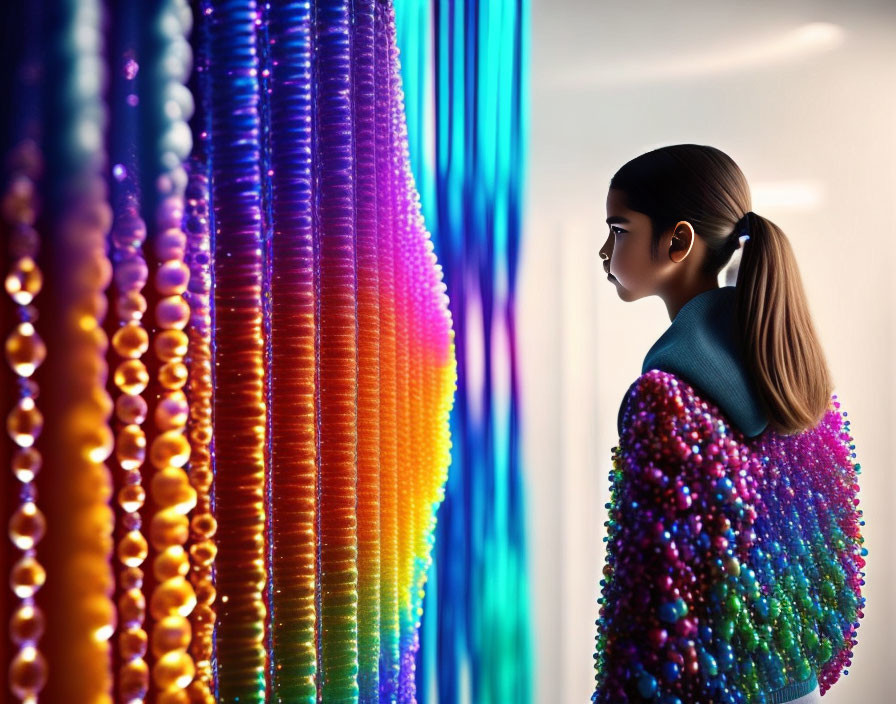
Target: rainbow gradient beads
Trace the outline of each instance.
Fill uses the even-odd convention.
[[[125,702],[129,704],[415,702],[418,636],[436,523],[451,460],[450,416],[457,384],[454,330],[445,284],[411,172],[394,14],[391,2],[211,0],[132,3],[66,0],[45,20],[36,2],[19,43],[28,49],[14,99],[23,116],[0,204],[0,258],[7,295],[0,300],[0,319],[18,320],[6,334],[7,421],[9,508],[9,600],[6,696],[27,702]]]
[[[861,593],[867,551],[863,546],[855,455],[848,423],[835,394],[822,421],[813,429],[788,437],[769,430],[750,440],[731,427],[716,405],[700,397],[693,387],[673,374],[653,368],[640,376],[627,391],[619,445],[613,448],[606,558],[596,638],[596,688],[591,700],[601,704],[650,701],[666,704],[771,702],[770,692],[815,676],[823,694],[850,664],[865,600]]]
[[[200,19],[198,148],[207,159],[213,290],[211,328],[214,363],[214,507],[217,529],[215,622],[216,696],[220,702],[415,702],[415,662],[424,586],[431,559],[434,527],[450,462],[449,418],[457,377],[452,322],[444,285],[410,170],[393,6],[371,0],[356,2],[217,3],[203,0]]]

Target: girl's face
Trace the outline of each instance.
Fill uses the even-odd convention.
[[[610,188],[608,192],[606,207],[609,231],[607,239],[600,250],[604,271],[610,274],[609,279],[623,300],[630,301],[657,294],[662,295],[687,267],[678,266],[699,241],[689,223],[682,221],[660,238],[657,260],[651,260],[650,249],[652,225],[648,215],[625,208],[625,196],[620,190]],[[690,257],[688,264],[693,264],[697,257]]]

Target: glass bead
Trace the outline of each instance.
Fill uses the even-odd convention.
[[[68,375],[75,379],[97,379],[101,376],[106,377],[109,370],[104,356],[97,353],[101,346],[93,344],[88,343],[73,351],[69,356]]]
[[[202,566],[207,566],[211,564],[215,558],[217,553],[217,547],[215,543],[211,541],[207,540],[195,543],[190,548],[190,554],[193,558],[195,564]]]
[[[45,686],[47,675],[47,664],[43,655],[36,648],[28,646],[22,649],[15,655],[9,667],[9,688],[15,696],[22,700],[26,700],[37,695]]]
[[[212,579],[201,579],[194,586],[198,604],[210,604],[214,602],[216,594],[216,590],[211,580]]]
[[[94,253],[77,269],[77,273],[74,279],[74,284],[86,290],[93,288],[105,289],[112,278],[113,272],[111,263],[105,255]],[[98,316],[101,318],[105,316]]]
[[[23,377],[30,377],[46,358],[46,346],[30,322],[24,322],[19,324],[6,340],[6,357],[10,366],[15,373]]]
[[[150,458],[154,467],[161,469],[168,467],[183,467],[189,459],[191,450],[189,442],[183,432],[179,430],[171,430],[158,435],[153,439],[150,449]]]
[[[123,261],[119,261],[116,265],[114,274],[117,290],[121,292],[141,291],[145,287],[148,277],[148,267],[146,262],[142,256],[133,256]]]
[[[14,564],[10,572],[10,585],[14,593],[21,599],[32,597],[45,583],[46,575],[45,570],[37,560],[33,557],[26,555]]]
[[[39,399],[40,391],[38,384],[33,379],[22,377],[18,377],[18,383],[21,396],[28,396],[35,400]]]
[[[105,333],[98,325],[97,321],[104,319],[108,308],[108,302],[106,296],[102,293],[97,292],[95,294],[82,297],[71,305],[71,313],[72,319],[76,321],[81,330],[88,331],[99,329],[103,336],[102,339],[106,340]],[[91,288],[96,284],[91,283]]]
[[[120,394],[116,400],[115,405],[116,415],[123,423],[140,425],[145,421],[147,413],[147,404],[141,395],[127,394]]]
[[[148,552],[148,548],[145,537],[138,531],[130,531],[121,540],[118,547],[118,556],[120,561],[125,565],[129,567],[139,567],[146,559]]]
[[[165,388],[171,390],[176,390],[182,388],[186,383],[188,376],[188,369],[184,363],[177,361],[173,361],[165,364],[159,369],[159,382]]]
[[[186,514],[195,507],[197,499],[196,491],[189,483],[187,476],[183,470],[170,466],[165,466],[155,473],[151,481],[151,492],[156,503],[162,507],[171,508],[182,514]]]
[[[122,699],[126,702],[132,702],[144,699],[148,691],[149,683],[149,669],[147,663],[141,659],[135,659],[124,664],[121,669],[119,675],[119,692]]]
[[[155,578],[160,582],[178,577],[184,577],[189,573],[190,566],[187,554],[182,545],[172,545],[159,553],[156,557],[153,564]]]
[[[121,631],[119,635],[119,652],[123,660],[127,661],[144,657],[147,651],[148,642],[148,638],[145,630],[138,626],[133,626]]]
[[[44,418],[31,397],[20,398],[7,417],[7,428],[9,435],[17,445],[24,448],[31,447],[41,432]]]
[[[192,531],[203,538],[210,538],[215,535],[217,528],[217,521],[211,513],[195,514],[191,520],[191,527]]]
[[[9,629],[10,637],[13,643],[20,646],[30,643],[35,643],[43,636],[45,625],[45,619],[41,610],[33,605],[29,604],[22,604],[13,614],[10,621]]]
[[[212,485],[214,477],[213,473],[208,468],[202,468],[192,467],[189,474],[191,483],[198,490],[204,492],[208,492]]]
[[[127,360],[118,365],[115,371],[114,378],[115,385],[125,393],[134,395],[142,393],[145,389],[149,381],[149,375],[143,362],[139,360]]]
[[[139,531],[142,526],[142,519],[139,513],[135,512],[131,512],[129,513],[125,513],[122,517],[121,522],[125,529],[129,531]]]
[[[182,197],[167,197],[158,205],[156,213],[158,225],[161,229],[180,228],[184,215],[184,203]]]
[[[168,392],[160,399],[156,407],[155,414],[155,421],[158,428],[162,431],[183,428],[187,423],[190,409],[186,395],[180,390]]]
[[[153,668],[153,680],[160,690],[179,689],[186,688],[193,679],[195,672],[193,660],[185,650],[177,650],[163,654],[156,662]]]
[[[175,615],[166,617],[156,622],[153,628],[152,639],[153,654],[158,657],[169,651],[188,649],[190,645],[192,631],[189,620],[183,616]]]
[[[208,427],[194,427],[191,431],[191,437],[197,444],[207,445],[211,442],[212,436],[211,429]],[[197,411],[196,416],[200,415]]]
[[[140,590],[142,587],[144,575],[143,570],[138,567],[129,567],[131,568],[126,568],[121,571],[119,579],[121,587],[124,591],[131,590]]]
[[[39,314],[39,310],[35,305],[31,304],[29,305],[19,306],[17,310],[20,321],[34,323],[38,321],[40,316]]]
[[[22,448],[17,449],[13,455],[11,466],[13,473],[18,480],[23,483],[31,482],[38,474],[42,466],[42,457],[39,451],[33,447]]]
[[[120,248],[126,248],[139,249],[145,241],[147,232],[145,223],[143,219],[134,213],[126,213],[117,218],[110,234],[111,238],[113,244]]]
[[[141,326],[139,322],[131,321],[118,328],[112,338],[112,344],[117,354],[121,357],[135,359],[140,357],[148,350],[149,340],[147,331]]]
[[[138,511],[144,505],[145,499],[145,492],[142,486],[137,484],[123,486],[119,491],[118,496],[118,501],[123,510],[130,513]]]
[[[145,597],[139,588],[131,588],[124,592],[119,598],[118,604],[121,621],[127,623],[141,623],[145,620],[146,606],[146,602]]]
[[[116,300],[116,313],[119,318],[126,321],[140,321],[143,317],[147,309],[147,302],[144,296],[140,293],[136,291],[128,291],[118,296]]]
[[[116,457],[121,467],[127,470],[137,469],[144,464],[146,452],[146,435],[140,426],[132,424],[122,427],[118,434],[116,445]]]
[[[190,315],[190,307],[180,295],[171,295],[159,300],[156,307],[156,321],[159,326],[164,329],[183,329],[189,321]]]
[[[105,200],[106,188],[101,182],[95,181],[96,194],[85,214],[90,226],[100,235],[104,236],[110,231],[112,224],[114,215],[110,204]],[[104,284],[101,288],[106,288]]]
[[[156,288],[160,295],[165,296],[179,296],[186,291],[190,277],[190,271],[187,265],[181,260],[173,260],[165,262],[156,272],[155,279]]]
[[[179,260],[183,260],[186,248],[186,235],[179,227],[175,227],[164,230],[157,235],[155,239],[155,250],[158,261]]]
[[[14,262],[5,280],[5,287],[8,294],[15,302],[21,305],[28,305],[41,290],[43,281],[42,275],[34,260],[30,257],[23,257]]]
[[[155,352],[159,359],[165,362],[181,359],[187,355],[189,338],[182,330],[163,330],[156,335],[154,345]]]
[[[150,522],[150,542],[157,551],[161,551],[170,546],[186,544],[189,534],[189,523],[186,516],[170,508],[165,508],[153,515]]]
[[[93,462],[98,463],[104,462],[111,456],[114,449],[114,436],[111,429],[106,424],[99,424],[84,432],[81,439],[88,459]],[[104,390],[103,395],[109,396]]]
[[[152,594],[150,606],[150,612],[156,621],[172,615],[189,616],[196,604],[196,598],[191,584],[182,577],[176,577],[165,581],[158,585]]]
[[[43,514],[33,502],[28,502],[21,505],[12,516],[9,523],[9,536],[14,545],[21,550],[25,551],[35,546],[45,534],[46,522]]]

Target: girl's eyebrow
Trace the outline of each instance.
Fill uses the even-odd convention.
[[[622,216],[611,216],[606,219],[606,224],[625,223],[631,222],[626,218]]]

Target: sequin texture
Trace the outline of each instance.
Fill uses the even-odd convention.
[[[619,444],[612,449],[611,494],[599,612],[595,652],[596,687],[591,700],[600,704],[649,701],[670,704],[770,702],[770,692],[816,675],[822,695],[848,670],[865,601],[862,594],[865,560],[857,475],[861,473],[845,412],[834,394],[817,427],[787,437],[770,429],[751,439],[732,426],[717,406],[676,375],[653,368],[637,378],[627,392]]]

